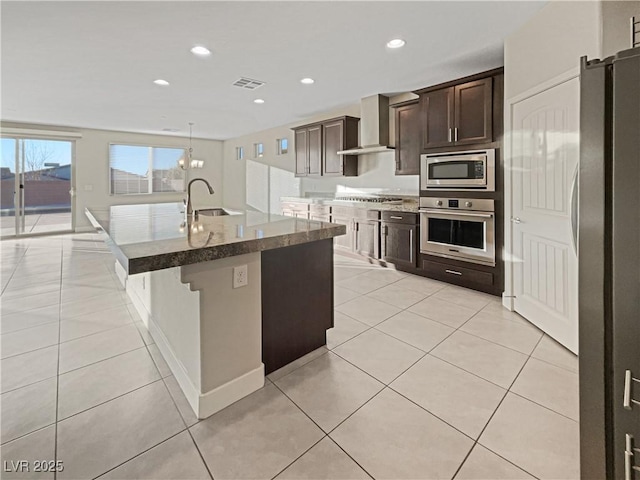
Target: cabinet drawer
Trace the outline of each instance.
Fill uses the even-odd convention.
[[[411,213],[391,211],[382,211],[382,221],[392,223],[401,223],[414,225],[418,225],[418,215],[415,213]]]
[[[362,220],[380,220],[380,211],[374,210],[370,210],[359,208],[355,208],[353,214],[354,218]]]
[[[493,285],[494,280],[492,273],[461,267],[453,266],[433,261],[423,260],[422,263],[422,269],[431,274],[437,275],[442,278],[448,278],[455,279],[456,283],[471,282],[486,285]]]
[[[309,205],[305,203],[283,202],[282,201],[281,206],[282,210],[286,210],[302,212],[307,212],[309,209]]]
[[[313,215],[329,215],[331,207],[327,205],[320,205],[313,204],[309,205],[309,212]]]

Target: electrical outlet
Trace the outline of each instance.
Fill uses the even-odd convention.
[[[248,285],[248,265],[240,265],[242,266],[237,266],[233,268],[233,289]]]

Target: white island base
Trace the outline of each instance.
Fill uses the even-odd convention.
[[[205,418],[264,386],[264,366],[262,362],[261,287],[261,253],[257,252],[210,261],[127,276],[120,264],[116,261],[116,271],[125,285],[127,293],[148,329],[198,418]],[[233,266],[248,266],[248,285],[233,289]]]

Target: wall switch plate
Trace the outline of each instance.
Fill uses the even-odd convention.
[[[249,285],[248,284],[248,265],[240,265],[242,266],[237,266],[233,268],[233,289]]]

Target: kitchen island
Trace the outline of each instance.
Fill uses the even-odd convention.
[[[115,256],[116,271],[134,305],[198,417],[205,418],[263,386],[265,375],[326,344],[326,329],[333,327],[333,237],[345,234],[345,227],[341,225],[249,211],[210,210],[211,216],[201,213],[197,219],[185,218],[183,205],[175,203],[115,206],[104,209],[87,209],[86,214],[96,229],[103,232],[105,241]]]

